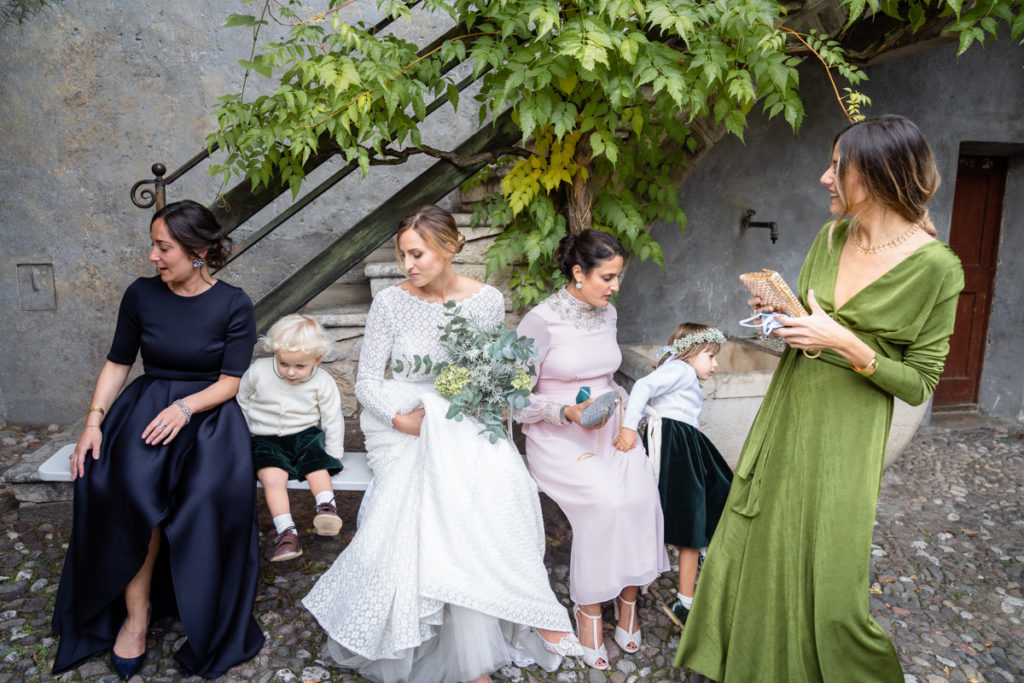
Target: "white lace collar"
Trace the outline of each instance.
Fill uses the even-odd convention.
[[[561,319],[571,323],[576,329],[585,330],[597,330],[604,324],[608,306],[596,306],[582,301],[573,296],[566,288],[562,288],[551,296],[549,300],[552,309],[558,314]]]

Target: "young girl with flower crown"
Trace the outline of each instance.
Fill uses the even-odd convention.
[[[711,326],[683,322],[671,335],[668,346],[662,347],[656,355],[652,372],[634,383],[615,445],[626,452],[636,445],[638,424],[645,406],[651,414],[644,440],[655,468],[665,521],[664,542],[679,548],[678,594],[663,610],[680,628],[684,626],[694,594],[700,549],[708,545],[717,524],[730,489],[733,473],[714,445],[699,429],[699,418],[703,397],[700,382],[708,379],[717,367],[717,353],[727,340],[722,332]]]

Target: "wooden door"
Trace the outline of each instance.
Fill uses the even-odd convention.
[[[959,160],[951,222],[950,245],[960,258],[964,268],[965,286],[959,298],[955,328],[944,370],[935,393],[934,405],[976,404],[985,350],[992,292],[997,263],[997,257],[1007,165],[1005,157],[961,156]]]

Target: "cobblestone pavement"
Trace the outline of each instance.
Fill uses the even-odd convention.
[[[895,642],[909,682],[922,683],[1024,681],[1024,512],[1024,433],[1016,426],[974,420],[967,424],[923,427],[905,454],[885,473],[876,527],[870,595],[873,613]],[[68,504],[20,510],[9,488],[0,489],[0,682],[48,679],[55,645],[48,623],[68,537],[70,510]],[[338,539],[320,540],[310,534],[312,504],[307,492],[293,492],[293,505],[305,555],[283,566],[264,563],[255,614],[268,639],[259,656],[230,670],[221,680],[284,681],[355,681],[361,679],[334,668],[320,656],[325,636],[299,601],[351,537],[361,493],[338,495],[346,525]],[[667,573],[641,602],[645,641],[639,654],[622,655],[606,627],[605,637],[613,664],[611,672],[596,672],[571,659],[552,675],[534,668],[507,667],[493,676],[495,681],[688,681],[695,683],[708,679],[669,666],[679,637],[659,608],[659,596],[670,596],[676,576]],[[185,639],[180,624],[165,619],[152,625],[141,680],[176,681],[182,677],[171,656]],[[543,500],[549,544],[547,562],[556,593],[567,606],[568,524],[555,506]],[[35,429],[9,425],[0,431],[0,472],[50,438],[68,438],[57,425]],[[60,676],[61,681],[89,680],[116,681],[105,657]],[[264,508],[260,513],[262,551],[270,550],[272,528]]]

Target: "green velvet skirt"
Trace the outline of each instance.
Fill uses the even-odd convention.
[[[658,486],[665,522],[664,540],[667,544],[685,548],[702,548],[708,546],[723,510],[732,482],[732,471],[712,442],[697,428],[684,422],[663,418],[661,424],[660,476]],[[644,429],[645,448],[647,439]]]

